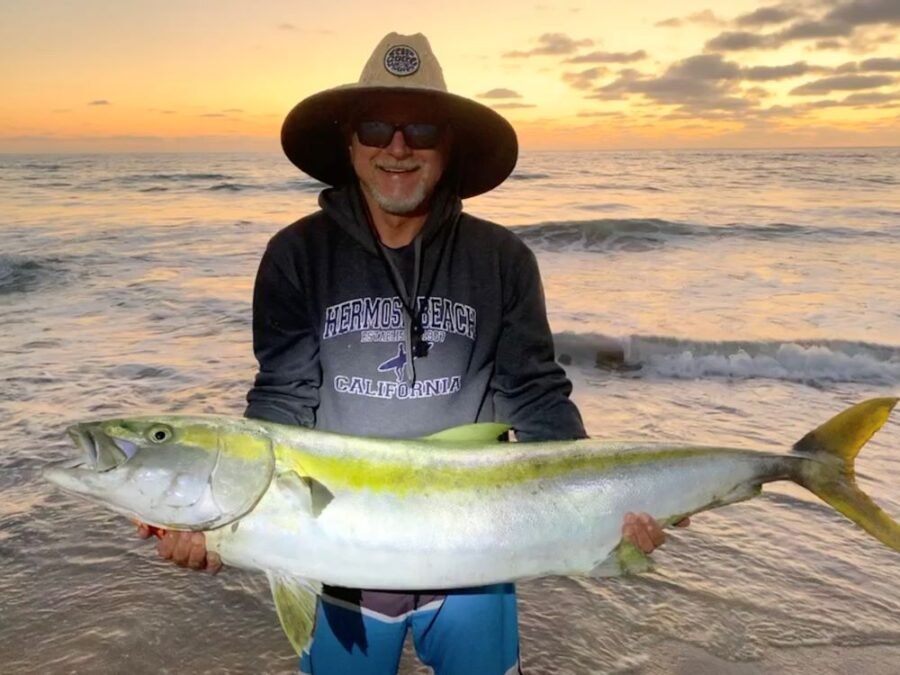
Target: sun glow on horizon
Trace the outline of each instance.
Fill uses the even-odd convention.
[[[308,94],[355,80],[378,39],[389,31],[426,33],[442,65],[450,90],[496,108],[515,125],[524,149],[900,145],[900,59],[896,58],[900,17],[895,0],[808,0],[793,4],[740,0],[714,6],[694,0],[677,3],[649,0],[613,9],[600,3],[548,2],[527,6],[507,0],[487,5],[468,0],[420,3],[414,19],[355,0],[337,0],[328,4],[277,0],[256,6],[233,0],[158,5],[89,0],[77,3],[40,0],[0,5],[4,97],[0,104],[0,151],[233,150],[277,150],[280,125],[287,111]]]

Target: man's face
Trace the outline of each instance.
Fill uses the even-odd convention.
[[[386,213],[405,216],[420,215],[427,212],[432,194],[446,167],[450,144],[449,130],[435,110],[423,100],[399,95],[385,98],[358,115],[352,136],[350,148],[351,162],[372,207],[376,206]],[[440,140],[433,149],[417,149],[410,146],[401,129],[394,129],[387,147],[373,147],[360,141],[359,125],[367,122],[381,122],[399,126],[410,124],[436,124],[441,129]]]

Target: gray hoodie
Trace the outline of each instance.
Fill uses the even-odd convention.
[[[463,213],[460,200],[443,187],[436,191],[428,221],[406,255],[382,250],[369,224],[357,185],[324,190],[319,199],[321,210],[283,229],[272,238],[261,261],[255,285],[253,309],[254,349],[260,368],[248,397],[247,417],[365,436],[414,437],[474,421],[499,421],[511,424],[519,441],[580,438],[585,435],[580,415],[570,399],[571,385],[555,359],[537,264],[533,253],[508,229]],[[416,359],[414,355],[416,341],[427,343],[427,355]]]

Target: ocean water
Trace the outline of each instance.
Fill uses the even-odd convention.
[[[230,569],[215,577],[184,571],[156,559],[153,545],[137,540],[125,520],[58,492],[38,479],[42,464],[73,455],[63,429],[75,420],[141,412],[240,413],[254,370],[250,341],[250,297],[256,265],[270,235],[314,208],[320,186],[274,154],[0,156],[0,673],[290,672],[296,661],[280,631],[262,575]],[[493,193],[467,201],[467,210],[513,228],[538,254],[560,362],[566,366],[592,436],[786,449],[804,434],[851,402],[900,393],[900,149],[525,153],[512,177]],[[552,577],[520,584],[523,665],[528,673],[897,673],[900,664],[900,555],[885,548],[797,486],[777,484],[758,499],[698,516],[655,554],[659,569],[645,577],[604,581]],[[861,485],[887,510],[900,519],[900,415],[896,415],[862,452],[856,464]],[[407,652],[401,672],[425,673]]]

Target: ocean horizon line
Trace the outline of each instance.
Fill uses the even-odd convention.
[[[617,148],[534,148],[520,147],[520,154],[572,153],[600,153],[645,152],[649,153],[678,152],[714,153],[719,152],[745,152],[749,153],[785,151],[810,152],[818,151],[887,150],[900,150],[900,144],[896,145],[845,145],[823,146],[776,146],[754,147],[737,146],[703,147],[686,146],[682,147],[644,148],[639,147]],[[110,150],[33,150],[25,152],[17,150],[7,150],[0,148],[0,156],[6,157],[53,156],[92,156],[125,155],[268,155],[284,156],[280,150],[241,149],[191,150],[166,149]]]

